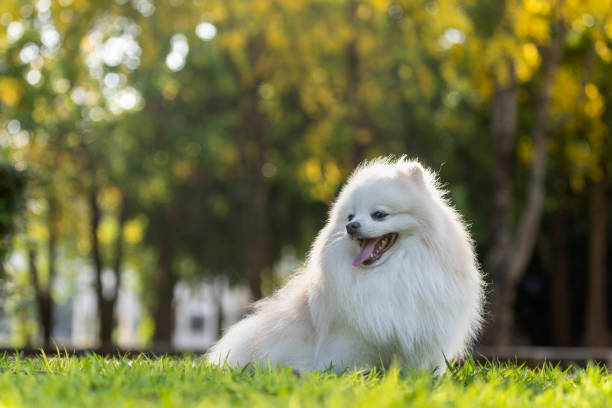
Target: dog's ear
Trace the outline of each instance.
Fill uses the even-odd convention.
[[[402,176],[410,180],[414,183],[421,186],[426,186],[426,177],[425,170],[421,164],[415,161],[411,161],[404,164],[401,169],[400,172]]]

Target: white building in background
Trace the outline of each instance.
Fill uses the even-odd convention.
[[[228,280],[223,277],[198,283],[188,282],[178,282],[175,286],[173,303],[175,326],[172,342],[175,349],[199,351],[210,347],[216,340],[219,333],[219,304],[221,308],[223,329],[240,320],[248,308],[250,301],[250,290],[244,286],[230,287]],[[75,277],[65,278],[59,276],[55,283],[54,294],[61,299],[55,306],[54,338],[58,344],[80,348],[96,347],[98,340],[97,300],[95,290],[95,275],[93,269],[87,264],[80,263],[71,265],[71,269],[80,271]],[[116,339],[119,347],[127,349],[139,349],[145,347],[141,330],[144,316],[146,312],[138,293],[138,274],[131,270],[126,270],[123,274],[116,308],[117,326]],[[300,263],[292,248],[285,248],[274,268],[275,274],[280,281],[284,281],[296,270]],[[16,322],[16,316],[7,316],[0,313],[0,346],[9,346]],[[116,284],[116,279],[111,270],[104,270],[102,277],[103,292],[111,294]],[[10,262],[15,270],[26,270],[25,259],[22,254],[15,252]]]
[[[227,279],[219,278],[212,281],[194,283],[178,282],[175,287],[173,303],[174,307],[175,327],[173,338],[173,345],[176,349],[200,351],[209,347],[217,340],[219,316],[219,304],[221,304],[223,326],[231,325],[242,317],[249,304],[249,290],[245,287],[230,287]],[[81,267],[70,291],[71,295],[65,296],[70,281],[58,277],[54,293],[63,293],[62,300],[54,305],[54,329],[53,336],[58,345],[86,348],[96,347],[98,340],[97,300],[95,290],[95,274],[90,267]],[[145,309],[138,294],[137,275],[134,271],[126,270],[123,275],[116,308],[117,327],[116,338],[119,347],[127,349],[139,349],[144,347],[141,330]],[[11,346],[12,337],[18,317],[0,313],[0,346]],[[103,292],[112,292],[116,283],[114,274],[107,270],[102,275]]]
[[[72,329],[69,344],[78,348],[83,348],[94,347],[97,343],[98,332],[97,315],[97,301],[95,291],[95,276],[93,270],[89,268],[83,268],[76,278],[74,294],[69,301],[72,306],[72,315],[70,325]],[[53,325],[56,327],[61,327],[68,323],[56,320]]]
[[[175,287],[174,294],[174,302],[175,330],[172,341],[174,347],[181,349],[192,349],[196,350],[205,348],[215,341],[217,331],[218,309],[214,285],[189,285],[183,282],[179,282]]]
[[[219,331],[219,304],[221,308],[223,329],[240,319],[248,306],[250,299],[249,289],[245,287],[230,288],[226,279],[219,278],[210,283],[204,283],[197,285],[191,285],[181,282],[176,285],[174,293],[175,327],[173,338],[173,346],[180,350],[202,350],[211,346],[217,339]]]
[[[173,305],[175,322],[173,338],[173,347],[179,350],[204,350],[209,347],[216,341],[218,332],[218,305],[220,300],[223,314],[223,326],[231,325],[241,318],[249,303],[249,290],[245,287],[230,287],[226,279],[218,279],[212,282],[207,281],[198,283],[179,282],[175,285]],[[116,313],[117,323],[117,343],[119,347],[127,349],[138,349],[144,346],[139,330],[145,310],[136,291],[136,276],[135,272],[125,271],[117,301]],[[97,302],[94,287],[93,275],[88,276],[84,274],[77,282],[78,287],[76,296],[72,300],[72,335],[69,344],[80,348],[95,347],[97,340]],[[113,275],[107,270],[103,276],[103,289],[110,291],[115,284]],[[63,323],[57,322],[56,326],[61,327]]]

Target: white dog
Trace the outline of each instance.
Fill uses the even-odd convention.
[[[274,295],[255,304],[253,313],[230,328],[206,356],[211,363],[239,366],[254,362],[288,365],[297,370],[316,370],[333,366],[337,372],[345,368],[364,368],[376,365],[387,365],[395,358],[405,366],[444,372],[446,359],[451,360],[462,356],[480,328],[483,298],[483,284],[470,237],[459,215],[448,203],[438,185],[435,174],[403,156],[398,160],[383,158],[364,163],[355,170],[332,207],[327,224],[319,233],[302,270]]]

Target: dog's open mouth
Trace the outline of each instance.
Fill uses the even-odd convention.
[[[374,238],[366,238],[358,239],[360,246],[360,251],[359,253],[353,262],[353,266],[370,265],[377,261],[386,251],[394,245],[398,237],[398,233],[389,233],[382,236]]]

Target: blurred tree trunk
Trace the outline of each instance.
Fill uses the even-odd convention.
[[[494,323],[489,326],[488,340],[498,345],[507,345],[511,342],[514,314],[513,308],[517,286],[530,260],[539,230],[544,196],[548,153],[546,137],[548,128],[552,81],[560,63],[565,37],[565,23],[560,19],[554,24],[551,45],[542,58],[542,71],[535,116],[535,122],[532,132],[532,140],[534,153],[527,185],[526,201],[519,215],[516,233],[512,233],[512,181],[511,158],[516,137],[517,110],[516,83],[514,76],[514,67],[510,67],[510,78],[507,84],[497,84],[492,105],[492,127],[494,164],[493,175],[493,199],[492,244],[488,259],[488,268],[494,282],[493,298],[492,302]]]
[[[238,193],[243,246],[244,244],[248,282],[253,298],[258,299],[262,297],[261,284],[261,275],[264,270],[272,266],[272,241],[269,215],[268,186],[261,170],[265,161],[265,119],[258,108],[259,98],[259,80],[253,79],[251,84],[247,87],[239,105],[240,122],[237,134],[238,164]],[[252,64],[256,64],[259,52],[254,40],[249,45],[248,53]]]
[[[606,164],[602,159],[600,165],[601,174],[599,178],[591,181],[589,188],[589,224],[588,247],[588,284],[585,323],[586,321],[586,331],[585,335],[586,345],[596,347],[607,347],[609,343],[607,321],[608,321],[607,306],[606,250],[607,244],[606,228],[607,224],[607,187],[605,170]]]
[[[121,272],[123,260],[124,244],[122,231],[127,217],[127,200],[124,194],[122,193],[119,210],[118,219],[118,231],[115,243],[114,259],[113,264],[113,272],[115,275],[115,283],[114,288],[108,288],[113,290],[107,297],[102,291],[102,297],[98,299],[100,307],[100,338],[102,343],[102,347],[111,347],[113,343],[112,336],[115,320],[115,313],[116,305],[121,284]]]
[[[223,321],[224,323],[223,314],[223,310],[222,299],[220,298],[218,299],[217,300],[217,338],[219,339],[222,337],[223,333]]]
[[[573,345],[572,325],[573,321],[572,294],[569,281],[570,275],[568,256],[569,250],[567,246],[568,239],[567,200],[566,196],[568,189],[567,180],[569,176],[568,164],[565,157],[566,145],[564,138],[558,138],[557,143],[557,151],[561,153],[558,157],[557,179],[555,185],[560,187],[556,190],[557,206],[553,214],[551,232],[550,245],[545,245],[547,249],[540,258],[545,262],[551,282],[551,304],[553,344],[560,347]],[[579,95],[575,102],[574,112],[565,114],[558,124],[559,128],[570,119],[582,116],[582,102],[585,96],[584,89],[590,78],[597,55],[593,45],[585,55],[582,66]]]
[[[32,244],[28,248],[28,258],[30,278],[35,294],[36,302],[40,325],[43,333],[42,335],[44,347],[49,347],[51,344],[52,328],[52,301],[47,290],[42,289],[38,277],[38,269],[36,263],[37,253]]]
[[[11,248],[12,237],[15,232],[15,222],[22,210],[22,204],[24,200],[24,190],[29,178],[26,173],[16,169],[10,161],[5,159],[0,161],[0,282],[6,278],[6,272],[4,266],[4,260]],[[0,284],[0,308],[2,305],[2,286]]]
[[[95,277],[95,287],[98,309],[98,315],[100,320],[99,333],[99,338],[101,343],[101,347],[105,348],[110,346],[110,337],[105,331],[108,325],[108,308],[104,298],[102,281],[103,265],[100,244],[98,236],[98,230],[101,218],[101,212],[98,201],[98,187],[94,182],[90,187],[88,193],[88,200],[90,215],[90,221],[89,225],[90,229],[91,251],[92,261],[94,267]]]
[[[224,320],[223,313],[223,297],[227,284],[227,280],[225,276],[218,276],[213,279],[211,284],[214,295],[214,300],[217,307],[217,338],[221,338],[223,333],[223,324]]]
[[[43,346],[48,347],[52,345],[52,340],[54,320],[52,292],[53,284],[56,275],[57,241],[57,202],[51,193],[48,198],[47,226],[49,235],[47,244],[48,256],[48,277],[46,286],[41,285],[36,260],[37,256],[36,249],[31,245],[28,249],[28,255],[30,279],[34,289],[40,324],[42,329]]]
[[[558,206],[553,215],[551,229],[548,236],[544,236],[540,238],[538,247],[541,266],[551,283],[550,294],[550,307],[552,322],[552,344],[560,347],[572,345],[572,301],[569,289],[569,275],[567,249],[567,229],[566,210],[564,198],[560,198]],[[566,173],[562,172],[564,178]]]
[[[352,138],[353,142],[352,161],[354,168],[363,161],[366,155],[366,147],[368,134],[364,124],[364,110],[362,106],[359,93],[360,81],[360,64],[358,50],[358,35],[354,34],[347,47],[347,100],[349,101]],[[348,4],[348,12],[350,24],[356,24],[360,19],[356,16],[358,4],[356,0],[350,0]],[[357,27],[354,27],[353,33],[357,33]]]
[[[493,188],[491,229],[492,227],[491,244],[491,249],[488,255],[487,268],[494,282],[493,291],[492,308],[494,312],[494,317],[501,321],[502,313],[508,314],[513,311],[504,310],[502,300],[506,289],[511,252],[512,214],[512,191],[514,148],[516,136],[518,103],[517,104],[517,86],[514,74],[514,66],[509,63],[509,70],[512,74],[508,84],[497,84],[493,97],[491,128],[493,139]],[[488,334],[489,342],[497,341],[492,337],[498,331],[494,324]]]
[[[567,238],[567,218],[566,209],[563,202],[559,204],[553,218],[552,235],[552,240],[551,302],[553,337],[555,346],[570,346],[572,343],[572,300],[570,295]]]
[[[57,245],[58,216],[57,201],[52,192],[48,199],[48,229],[49,233],[48,242],[48,281],[45,293],[43,294],[46,312],[41,312],[41,316],[44,332],[44,342],[45,346],[50,346],[54,322],[52,291],[56,273]]]
[[[173,273],[174,245],[173,241],[175,236],[174,232],[178,216],[178,209],[176,203],[172,202],[167,208],[158,231],[158,255],[157,282],[154,311],[153,315],[155,327],[153,337],[154,345],[162,349],[169,349],[172,345],[172,338],[174,326],[173,298],[175,282],[175,278]]]

